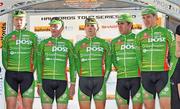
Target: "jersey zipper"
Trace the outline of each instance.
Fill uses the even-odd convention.
[[[54,66],[53,75],[53,79],[55,79],[55,75],[56,65],[56,51],[55,49],[55,53]],[[57,38],[55,38],[55,48],[57,45]]]
[[[20,51],[21,53],[20,48],[20,44],[22,43],[19,43],[19,47],[18,50],[19,54],[18,59],[18,71],[20,71]],[[21,29],[20,31],[19,29],[20,33],[19,36],[20,34],[19,41],[21,41]]]
[[[152,67],[153,55],[153,41],[151,41],[151,65],[149,66],[151,66],[150,70],[152,71]],[[151,37],[154,38],[153,33],[153,27],[151,27]]]
[[[92,71],[91,66],[92,68],[91,61],[91,57],[92,59],[91,54],[91,50],[90,51],[89,60],[90,73],[90,78],[92,75]],[[93,39],[89,38],[90,42],[90,49],[91,49],[92,45],[92,40]]]
[[[123,42],[125,42],[124,46],[125,44],[124,51],[124,69],[125,77],[127,77],[126,70],[126,42],[127,40],[125,35],[125,41]]]

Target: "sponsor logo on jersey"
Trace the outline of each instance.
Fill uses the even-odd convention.
[[[21,35],[24,37],[29,37],[31,35],[25,34]]]
[[[53,46],[54,45],[53,42],[49,41],[48,42],[46,45],[47,46]]]
[[[16,35],[12,35],[12,40],[16,40]]]
[[[143,38],[146,39],[151,38],[151,36],[150,36],[146,33],[144,33]]]
[[[135,49],[135,46],[132,44],[123,44],[125,45],[121,45],[121,50],[130,49]]]
[[[116,44],[121,45],[125,43],[119,39],[116,43]]]
[[[95,51],[103,52],[104,49],[101,47],[87,47],[86,50],[86,52],[90,52]]]
[[[57,46],[58,45],[64,46],[65,44],[65,42],[57,42]]]
[[[89,46],[88,45],[87,43],[83,43],[81,46],[81,48],[85,48]]]
[[[100,45],[100,42],[94,42],[93,45]]]
[[[148,42],[165,42],[166,41],[164,37],[156,37],[154,38],[150,38],[149,37]]]
[[[23,44],[31,45],[32,43],[32,41],[30,40],[26,40],[22,39],[24,40],[16,40],[16,45],[22,44],[25,45]]]
[[[154,32],[154,37],[161,37],[161,34],[163,33],[159,32]]]
[[[67,52],[68,50],[68,48],[66,47],[61,47],[53,46],[52,48],[52,52],[58,52],[56,51]]]

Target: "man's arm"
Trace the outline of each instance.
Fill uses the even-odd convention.
[[[170,63],[169,78],[170,78],[174,72],[175,66],[176,68],[177,58],[175,54],[176,48],[176,44],[174,35],[172,31],[168,30],[167,33],[168,46],[169,50],[170,54],[169,52],[170,56]]]
[[[72,42],[71,44],[70,42],[68,51],[69,61],[69,67],[70,71],[69,69],[71,82],[73,84],[75,84],[76,76],[76,71],[75,58],[76,56],[74,48]]]
[[[38,47],[37,42],[37,35],[35,35],[33,46],[33,58],[34,70],[36,70],[37,66],[37,51]]]
[[[105,45],[105,76],[104,77],[105,81],[107,81],[110,73],[111,71],[111,65],[112,67],[111,58],[111,50],[109,45],[110,44],[106,42]]]
[[[3,44],[2,47],[2,63],[5,69],[7,69],[7,62],[8,58],[7,60],[8,56],[8,45],[6,44],[8,44],[7,40],[7,36],[4,36],[4,38],[2,44]]]
[[[78,43],[76,43],[75,48],[75,55],[76,53],[75,58],[75,64],[76,66],[75,65],[78,75],[80,76],[81,63],[80,60],[79,48]]]
[[[179,59],[180,55],[180,24],[178,27],[177,25],[176,32],[176,57],[178,57]]]
[[[38,46],[37,57],[37,61],[36,59],[37,63],[37,72],[38,84],[40,84],[41,86],[42,82],[42,74],[43,60],[43,50],[44,46],[43,48],[43,42],[41,42]]]
[[[70,74],[71,84],[70,83],[69,95],[70,99],[73,99],[73,97],[75,93],[75,88],[76,74],[76,69],[75,58],[76,56],[74,48],[72,43],[70,42],[68,51],[69,61],[69,66],[70,72],[69,70]]]
[[[141,47],[139,36],[136,35],[136,37],[134,41],[135,45],[135,49],[137,58],[138,65],[141,71],[142,65],[141,61],[142,61]]]

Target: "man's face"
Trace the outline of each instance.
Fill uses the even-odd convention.
[[[124,22],[118,22],[118,27],[121,34],[128,34],[130,32],[132,27],[132,23]]]
[[[23,29],[25,26],[26,22],[26,18],[24,17],[14,17],[13,20],[14,25],[16,29]]]
[[[58,24],[51,24],[50,27],[50,29],[52,36],[56,36],[61,34],[62,30],[62,25]]]
[[[144,23],[147,28],[151,27],[155,25],[156,25],[157,17],[157,15],[149,14],[145,15],[142,16],[143,20]]]
[[[91,36],[95,35],[97,30],[97,28],[96,24],[87,24],[86,23],[85,28],[86,35]]]

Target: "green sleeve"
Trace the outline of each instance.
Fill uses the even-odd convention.
[[[170,66],[169,77],[171,77],[173,73],[176,66],[177,60],[176,56],[175,55],[175,51],[176,47],[175,43],[176,45],[174,34],[170,31],[169,30],[167,34],[168,46],[169,50],[170,54],[169,52],[170,56]]]
[[[117,71],[117,66],[118,66],[116,58],[116,54],[114,42],[112,42],[111,45],[112,58],[112,63],[113,65],[116,69]]]
[[[79,47],[77,43],[75,46],[75,55],[76,53],[75,59],[75,63],[78,74],[80,76],[81,63],[80,60]]]
[[[69,64],[69,68],[70,72],[69,70],[70,74],[71,83],[75,83],[76,79],[76,72],[75,67],[76,69],[75,60],[75,56],[76,58],[75,53],[75,51],[72,43],[68,44],[70,45],[68,50]]]
[[[141,49],[141,45],[140,40],[138,35],[137,35],[134,42],[136,54],[138,65],[141,71],[142,65],[142,57],[141,52],[142,54]]]
[[[38,83],[42,83],[42,74],[43,60],[43,50],[44,46],[43,48],[43,42],[42,42],[38,45],[37,58],[37,73]]]
[[[35,35],[33,47],[33,55],[34,59],[33,57],[34,70],[36,70],[37,66],[37,48],[38,50],[37,43],[37,36]]]
[[[109,45],[110,44],[106,42],[105,45],[105,76],[104,77],[105,81],[107,81],[110,73],[111,71],[112,66],[111,59],[111,50]]]
[[[7,40],[7,36],[4,36],[4,38],[2,44],[3,44],[2,47],[2,63],[5,69],[7,69],[7,63],[8,55],[7,57],[8,53],[8,49],[7,42],[8,44]]]

